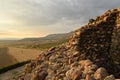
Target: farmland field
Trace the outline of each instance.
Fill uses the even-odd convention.
[[[59,39],[61,40],[54,40],[54,41],[52,40],[48,41],[50,40],[35,41],[23,41],[25,40],[21,41],[11,40],[6,40],[0,41],[0,68],[3,67],[11,65],[16,63],[25,61],[36,58],[36,56],[38,56],[41,52],[46,50],[50,48],[51,47],[53,47],[61,44],[67,41],[67,39],[62,39],[64,40]]]
[[[28,60],[33,59],[38,55],[39,55],[41,51],[39,50],[30,49],[26,49],[11,47],[0,47],[0,68],[3,67],[13,64],[18,63],[16,62],[20,62]]]
[[[0,67],[2,67],[10,65],[16,63],[17,61],[14,57],[9,54],[9,49],[6,47],[1,47],[0,50]]]
[[[36,58],[36,56],[38,56],[40,54],[41,50],[29,49],[17,48],[13,47],[9,47],[9,54],[13,56],[13,57],[17,59],[17,61],[21,62],[22,61],[26,61],[27,60]]]

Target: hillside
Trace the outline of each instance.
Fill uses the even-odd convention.
[[[115,78],[120,78],[120,8],[116,8],[118,9],[109,10],[100,16],[97,16],[96,19],[90,19],[88,24],[87,24],[81,28],[74,31],[73,34],[68,42],[65,43],[56,47],[54,47],[45,52],[41,53],[37,58],[30,63],[26,65],[24,74],[17,77],[16,75],[16,80],[78,80],[82,79],[91,80],[115,80]]]
[[[67,33],[55,34],[51,34],[44,37],[36,38],[26,38],[18,40],[0,40],[0,46],[3,47],[3,46],[10,47],[24,48],[29,49],[47,49],[51,47],[54,47],[63,43],[67,41],[68,41],[69,37],[71,36],[73,32],[69,32],[71,33]]]
[[[47,41],[58,41],[63,39],[67,39],[71,36],[72,32],[68,33],[64,33],[58,34],[51,34],[44,37],[36,38],[25,38],[18,41],[38,41],[42,42]]]

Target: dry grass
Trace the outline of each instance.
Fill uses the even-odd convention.
[[[16,63],[17,61],[14,57],[10,55],[8,51],[10,50],[6,47],[0,47],[0,68],[6,66]]]
[[[35,57],[39,55],[41,51],[39,50],[30,49],[26,49],[11,47],[0,47],[0,68],[14,64],[18,62],[26,61],[32,59],[37,58]]]
[[[28,49],[17,48],[13,47],[9,47],[9,54],[13,56],[15,58],[16,58],[17,61],[21,62],[22,61],[26,61],[27,60],[37,58],[35,57],[39,55],[41,51],[40,50]]]

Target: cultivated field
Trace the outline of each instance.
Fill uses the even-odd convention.
[[[26,61],[27,60],[36,58],[36,56],[38,56],[41,52],[41,50],[29,49],[17,48],[13,47],[9,47],[9,54],[13,56],[17,61],[21,62],[22,61]]]
[[[30,49],[26,49],[11,47],[0,47],[0,68],[3,67],[13,64],[15,64],[15,63],[24,61],[36,58],[36,56],[38,56],[39,55],[41,51],[40,50]]]
[[[0,41],[0,68],[6,66],[17,63],[18,62],[26,61],[32,59],[36,58],[36,56],[38,56],[41,52],[42,51],[54,46],[56,46],[65,42],[66,42],[66,39],[60,40],[56,41],[58,40],[52,41],[48,39],[46,42],[46,40],[41,42],[42,41],[35,41],[37,42],[33,41],[16,41],[12,40]]]
[[[0,68],[6,66],[16,63],[17,61],[14,57],[9,54],[9,49],[6,47],[0,47]]]

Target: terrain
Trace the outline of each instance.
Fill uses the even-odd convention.
[[[19,40],[0,40],[0,68],[11,65],[11,64],[15,64],[15,63],[29,60],[33,59],[37,56],[44,50],[48,49],[48,48],[56,46],[63,43],[67,41],[69,36],[73,33],[71,31],[71,33],[55,34],[48,35],[44,37],[38,38],[26,38]]]
[[[22,62],[27,61],[33,59],[37,58],[35,57],[41,54],[40,53],[48,49],[48,48],[57,46],[67,41],[68,41],[69,38],[72,33],[71,31],[70,33],[56,34],[47,35],[47,36],[39,38],[26,38],[19,40],[0,40],[0,48],[1,46],[0,51],[0,68],[3,68],[4,70],[4,67],[13,66],[19,62]],[[11,80],[12,78],[12,77],[22,74],[24,70],[24,65],[22,66],[17,68],[16,66],[16,69],[10,70],[4,73],[0,74],[0,80]]]
[[[68,41],[69,37],[71,36],[73,32],[69,32],[69,33],[54,34],[51,34],[44,37],[32,38],[26,38],[18,40],[0,40],[0,46],[4,47],[2,46],[13,47],[25,48],[40,49],[46,49],[47,47],[47,49],[54,46],[61,44],[67,41]]]
[[[37,56],[39,55],[42,50],[28,49],[19,48],[11,47],[1,47],[0,50],[0,68],[2,68],[15,64],[19,62],[22,62],[27,61],[33,59]]]
[[[22,66],[17,68],[16,68],[8,71],[2,74],[0,74],[0,80],[13,80],[14,77],[19,75],[23,73],[24,73],[24,67],[26,66]]]
[[[22,66],[22,73],[17,72],[18,74],[13,77],[12,77],[8,79],[15,80],[115,80],[116,78],[120,78],[120,30],[120,7],[116,9],[108,10],[103,14],[100,16],[98,16],[94,19],[90,19],[88,23],[80,28],[80,29],[75,30],[69,39],[63,40],[58,46],[58,44],[50,48],[48,46],[45,51],[41,52],[40,53],[37,57],[30,62],[31,63],[26,64],[24,69],[24,71]],[[26,47],[26,45],[23,46],[19,44],[18,45],[20,45],[19,48],[29,48],[36,49],[36,47],[42,49],[40,45],[39,40],[38,41],[32,40],[30,38],[30,45]],[[51,43],[47,41],[43,44],[45,44],[49,45]],[[29,41],[25,39],[24,40],[20,40],[20,42],[24,43],[24,41]],[[57,43],[61,41],[59,38],[60,41],[56,40],[54,42],[58,41]],[[32,45],[31,42],[36,42]],[[8,73],[6,73],[2,75],[4,76]],[[52,39],[51,37],[51,42],[54,41]],[[11,45],[15,47],[16,45]]]
[[[88,23],[80,28],[80,29],[75,30],[69,40],[65,43],[61,45],[54,47],[53,47],[48,50],[43,52],[32,61],[25,66],[25,69],[24,74],[22,74],[18,76],[16,76],[15,80],[82,80],[80,79],[87,80],[115,80],[115,78],[120,78],[120,32],[120,8],[115,9],[109,10],[108,10],[103,14],[100,16],[98,16],[94,19],[90,19]]]
[[[6,47],[2,47],[4,48],[0,48],[0,68],[3,67],[13,64],[17,62],[16,58],[15,58],[9,54],[9,49]]]

